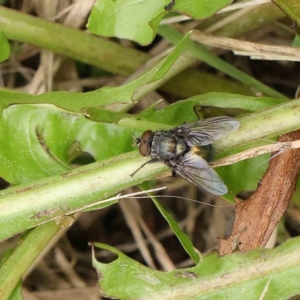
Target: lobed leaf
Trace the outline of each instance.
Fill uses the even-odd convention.
[[[142,45],[147,45],[152,42],[157,32],[158,27],[165,14],[170,11],[176,11],[198,19],[207,18],[219,10],[232,2],[232,0],[218,0],[214,1],[196,0],[183,1],[179,0],[152,0],[131,1],[123,0],[109,1],[111,0],[97,0],[94,6],[88,22],[88,29],[93,33],[101,36],[112,37],[116,37],[135,41]]]
[[[300,273],[299,237],[289,240],[275,249],[258,249],[245,253],[236,253],[222,257],[214,252],[205,257],[195,267],[165,272],[153,270],[138,263],[112,247],[103,244],[95,243],[95,247],[107,250],[117,255],[117,259],[108,264],[100,263],[93,254],[93,266],[97,270],[99,278],[99,289],[102,295],[111,298],[130,299],[234,299],[239,295],[246,299],[286,299],[300,293],[300,286],[298,280]]]

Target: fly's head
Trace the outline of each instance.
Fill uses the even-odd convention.
[[[135,145],[138,145],[140,154],[143,156],[149,156],[151,152],[152,130],[148,130],[144,132],[141,137],[135,139]]]

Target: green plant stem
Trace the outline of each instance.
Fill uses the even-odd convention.
[[[297,23],[298,26],[300,26],[300,17],[299,12],[300,8],[300,4],[298,0],[292,0],[288,1],[280,0],[273,0],[274,4],[278,5],[278,7],[284,11],[293,21]]]
[[[125,154],[79,168],[59,176],[54,176],[38,181],[33,184],[20,185],[16,187],[5,190],[0,193],[0,241],[25,230],[79,210],[92,203],[96,202],[100,199],[104,199],[131,186],[138,184],[167,170],[166,166],[162,164],[153,164],[150,173],[147,167],[142,169],[133,176],[130,176],[140,165],[149,159],[142,157],[135,151],[135,152]]]
[[[215,152],[219,153],[241,146],[257,141],[261,139],[266,139],[284,134],[296,130],[300,129],[300,99],[287,101],[283,103],[255,113],[249,114],[239,118],[241,125],[239,130],[225,138],[214,143]]]
[[[63,26],[57,23],[51,22],[6,8],[0,6],[0,28],[8,39],[29,43],[36,46],[53,51],[55,53],[62,54],[74,59],[88,64],[93,65],[111,72],[124,75],[130,74],[149,59],[148,55],[137,50],[124,47],[116,43],[88,34],[84,32]]]
[[[5,190],[0,193],[0,240],[3,240],[25,230],[79,210],[84,210],[90,204],[106,198],[127,188],[168,172],[168,167],[161,163],[150,164],[143,168],[132,177],[130,176],[135,170],[149,159],[140,156],[137,151],[125,154],[79,168],[59,176],[53,176],[36,182],[32,185],[25,184]],[[258,140],[286,133],[300,128],[300,99],[286,102],[268,109],[239,118],[241,125],[240,129],[214,144],[215,149],[217,154]]]
[[[0,299],[3,300],[9,299],[9,297],[19,281],[30,267],[38,256],[60,229],[55,222],[50,222],[38,227],[31,231],[24,237],[22,241],[6,259],[1,266],[0,271]]]

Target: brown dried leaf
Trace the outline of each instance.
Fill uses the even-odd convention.
[[[264,247],[268,241],[273,231],[284,213],[295,190],[300,168],[300,149],[291,149],[284,152],[274,157],[270,162],[269,166],[256,191],[248,200],[244,201],[236,200],[236,204],[237,208],[235,221],[233,230],[231,235],[228,239],[220,241],[219,251],[221,255],[231,253],[236,249],[243,251],[247,251],[259,247]],[[297,131],[281,136],[278,141],[283,142],[300,139],[300,131]]]

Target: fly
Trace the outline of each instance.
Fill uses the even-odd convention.
[[[132,174],[132,176],[146,164],[161,161],[171,168],[173,175],[178,175],[197,186],[205,189],[209,192],[216,195],[225,195],[229,190],[222,180],[214,170],[207,164],[214,158],[214,152],[212,143],[222,138],[238,128],[240,123],[232,117],[222,116],[184,124],[167,131],[159,131],[153,132],[150,130],[145,131],[140,138],[136,138],[136,143],[139,147],[139,151],[142,156],[151,156],[152,159],[145,163]]]

